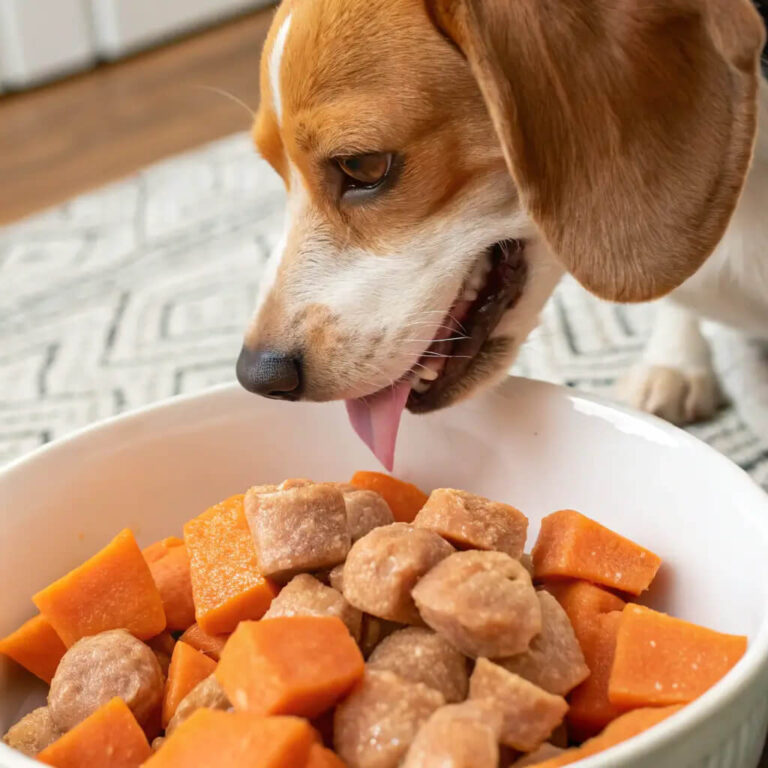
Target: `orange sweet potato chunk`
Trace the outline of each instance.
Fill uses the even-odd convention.
[[[617,706],[627,708],[681,704],[691,702],[720,680],[742,657],[747,647],[747,637],[724,634],[664,614],[639,605],[629,604],[624,608],[618,630],[616,650],[608,690],[610,701]]]
[[[616,645],[616,638],[622,614],[618,611],[594,617],[592,627],[582,632],[579,638],[587,665],[590,671],[590,676],[572,691],[568,698],[570,707],[566,717],[569,735],[578,741],[591,737],[598,733],[622,712],[608,699],[608,687]]]
[[[652,552],[625,538],[574,510],[563,510],[549,515],[542,520],[539,536],[532,553],[535,578],[567,577],[586,580],[638,596],[648,588],[661,564],[660,558]]]
[[[304,768],[346,768],[345,763],[332,751],[324,747],[318,743],[314,743],[310,749],[309,756]]]
[[[155,754],[145,763],[144,768],[210,768],[215,765],[230,768],[298,768],[305,765],[317,736],[306,720],[292,717],[263,717],[246,712],[224,712],[200,708],[178,727]]]
[[[184,525],[184,537],[189,557],[196,619],[201,629],[211,635],[231,633],[241,620],[258,619],[265,613],[277,591],[275,585],[264,577],[259,570],[256,553],[244,511],[244,495],[236,495],[216,505]]]
[[[215,671],[217,663],[200,651],[183,642],[177,642],[174,648],[168,673],[162,708],[162,722],[164,729],[172,717],[181,701],[199,682],[208,677]]]
[[[59,662],[66,651],[64,644],[49,622],[43,617],[39,615],[26,622],[17,630],[0,641],[0,653],[9,657],[47,683],[50,684]]]
[[[217,662],[230,634],[222,634],[212,635],[203,631],[196,622],[184,632],[179,639],[180,642],[184,642],[196,649],[204,653]]]
[[[37,757],[40,762],[60,768],[138,768],[150,754],[150,746],[144,733],[126,704],[120,698],[114,698],[41,752]]]
[[[33,596],[34,603],[68,648],[81,637],[97,634],[107,630],[123,628],[143,640],[156,636],[165,629],[166,620],[161,597],[156,587],[149,568],[131,531],[126,528],[103,549],[81,565]]]
[[[681,706],[672,706],[663,708],[638,709],[623,715],[607,726],[603,733],[587,741],[579,747],[567,750],[558,756],[537,764],[530,768],[560,768],[606,750],[640,734],[679,711]]]
[[[361,652],[343,622],[338,617],[318,616],[293,616],[241,623],[224,648],[215,675],[235,708],[263,715],[287,714],[311,718],[319,715],[343,697],[364,674],[364,662]]]
[[[414,485],[382,473],[366,471],[357,471],[349,482],[358,488],[375,491],[384,498],[391,510],[396,522],[402,522],[411,523],[428,499],[428,495]]]
[[[195,610],[192,593],[189,558],[183,541],[175,537],[169,537],[153,544],[143,550],[143,555],[149,566],[154,580],[162,599],[167,621],[167,628],[171,631],[184,631],[195,622]]]
[[[545,581],[544,588],[558,600],[568,617],[580,642],[583,643],[582,637],[594,627],[597,617],[610,612],[623,610],[626,602],[607,590],[582,580],[558,580]]]

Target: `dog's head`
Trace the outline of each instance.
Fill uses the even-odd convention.
[[[257,148],[283,178],[288,191],[288,219],[282,243],[271,258],[237,370],[246,388],[272,396],[318,400],[362,398],[395,384],[413,411],[448,405],[506,370],[564,268],[598,296],[621,301],[648,300],[672,290],[696,270],[720,239],[737,200],[750,159],[755,129],[755,95],[763,26],[748,0],[576,0],[283,0],[262,53],[261,101],[254,132]]]

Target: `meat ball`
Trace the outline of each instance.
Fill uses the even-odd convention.
[[[506,745],[522,752],[529,752],[539,747],[562,722],[568,709],[568,705],[564,698],[551,694],[517,675],[481,657],[477,662],[470,679],[470,700],[486,700],[502,717],[501,742]]]
[[[44,706],[36,709],[25,716],[8,730],[2,740],[8,746],[28,756],[33,757],[58,739],[62,734],[53,721],[48,707]]]
[[[347,528],[346,509],[342,493],[332,486],[320,484],[296,486],[273,493],[256,492],[251,488],[245,496],[245,512],[256,550],[261,571],[266,576],[286,582],[299,572],[330,568],[345,560],[351,541]]]
[[[382,496],[374,490],[355,490],[343,492],[346,509],[348,527],[352,542],[356,541],[361,538],[375,528],[388,525],[394,523],[394,518],[390,508]]]
[[[351,606],[341,593],[335,589],[325,585],[309,574],[301,574],[294,577],[273,600],[269,608],[262,618],[266,619],[284,616],[308,615],[313,616],[336,616],[344,622],[354,638],[359,641],[362,613],[358,609]]]
[[[409,749],[401,768],[497,768],[499,760],[498,738],[501,726],[501,717],[488,702],[468,701],[442,707],[435,711],[419,730]]]
[[[467,659],[445,639],[428,628],[408,627],[395,632],[381,641],[371,654],[368,661],[368,668],[374,670],[388,670],[411,682],[419,682],[441,692],[446,702],[453,703],[463,701],[466,697],[468,689]]]
[[[444,704],[443,695],[425,685],[406,681],[391,672],[370,670],[349,696],[337,706],[334,718],[334,743],[336,751],[349,768],[395,768],[405,754],[420,727],[435,710]]]
[[[473,549],[501,551],[518,560],[522,554],[527,534],[528,519],[514,507],[463,491],[446,488],[434,490],[414,520],[414,526],[433,530],[461,549]]]
[[[541,630],[541,609],[529,575],[519,562],[501,552],[469,550],[452,554],[440,562],[421,579],[411,592],[420,613],[427,625],[444,636],[461,652],[472,657],[484,656],[491,657],[510,656],[527,650],[531,641]]]
[[[547,592],[541,591],[536,593],[540,604],[542,617],[542,631],[534,637],[528,650],[518,655],[496,660],[496,663],[528,680],[551,693],[564,696],[589,676],[590,671],[586,664],[582,650],[567,614],[555,598]]]
[[[232,705],[213,673],[195,686],[179,703],[175,712],[166,729],[166,737],[171,735],[175,729],[179,726],[197,710],[203,708],[218,710],[228,710]]]
[[[69,730],[116,696],[127,704],[140,724],[147,724],[160,706],[164,687],[163,675],[158,661],[151,648],[124,630],[110,630],[78,641],[64,654],[53,678],[48,697],[48,703],[54,723],[63,731]]]
[[[454,551],[452,546],[435,533],[424,529],[417,529],[405,523],[396,523],[376,528],[353,544],[346,561],[343,576],[344,595],[350,603],[363,611],[381,618],[408,624],[422,624],[421,619],[411,596],[411,590],[418,579],[437,563]]]

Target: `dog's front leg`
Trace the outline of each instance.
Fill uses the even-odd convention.
[[[679,425],[705,419],[713,415],[723,400],[713,368],[711,352],[707,341],[701,333],[699,317],[693,312],[680,306],[669,299],[662,299],[657,305],[653,329],[639,364],[634,366],[620,383],[620,395],[629,404]]]

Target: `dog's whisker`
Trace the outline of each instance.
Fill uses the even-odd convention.
[[[448,342],[465,340],[469,338],[468,336],[456,336],[438,340],[442,342]],[[424,343],[432,343],[435,339],[404,339],[403,342]]]
[[[216,93],[227,98],[247,111],[251,118],[255,119],[257,112],[241,99],[233,94],[219,87],[202,84],[197,84],[192,87],[194,87]]]

